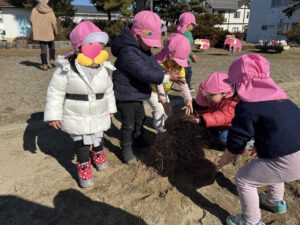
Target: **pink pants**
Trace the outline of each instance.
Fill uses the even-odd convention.
[[[259,199],[257,191],[257,187],[268,186],[268,198],[277,201],[283,200],[284,192],[284,182],[291,182],[300,179],[300,150],[298,152],[288,155],[274,159],[254,159],[239,170],[236,175],[236,183],[241,203],[242,213],[245,220],[251,223],[256,223],[261,220],[261,215],[259,205]]]

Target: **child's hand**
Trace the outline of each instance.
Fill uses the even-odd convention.
[[[255,157],[257,157],[257,152],[255,147],[254,146],[250,148],[245,148],[244,152],[243,153],[243,154],[246,153],[250,154],[250,156]]]
[[[61,126],[62,125],[62,121],[58,120],[54,120],[54,121],[49,122],[49,125],[54,128],[58,130]]]
[[[184,108],[185,110],[185,114],[188,115],[192,114],[193,113],[193,109],[192,100],[187,100]]]
[[[199,124],[201,119],[193,116],[191,115],[187,116],[184,116],[184,119],[182,120],[196,124]]]
[[[160,99],[159,97],[159,101],[162,105],[163,104],[167,103],[167,101],[165,97],[161,97]]]
[[[217,168],[220,169],[224,166],[226,165],[236,158],[236,156],[237,155],[233,154],[226,149],[222,156],[221,156],[217,162]]]
[[[198,61],[198,57],[195,55],[194,55],[191,57],[192,61],[192,62],[197,63]]]
[[[169,70],[168,73],[170,76],[170,80],[175,82],[179,84],[185,84],[185,80],[181,75],[179,71],[175,70]]]
[[[109,113],[110,117],[111,118],[112,118],[114,114],[113,113]]]
[[[172,107],[170,103],[169,102],[165,102],[167,103],[162,104],[166,115],[169,117],[170,116],[172,116]]]

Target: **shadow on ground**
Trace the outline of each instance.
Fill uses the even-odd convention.
[[[34,67],[41,70],[41,66],[40,68],[41,64],[40,63],[29,61],[21,61],[20,64],[28,67]]]
[[[54,208],[52,208],[14,196],[8,195],[4,196],[0,196],[0,208],[1,212],[0,217],[0,224],[3,225],[19,224],[26,225],[40,224],[47,225],[61,225],[65,224],[80,225],[86,224],[93,225],[103,224],[108,225],[113,225],[117,224],[122,225],[148,225],[144,220],[133,215],[119,208],[117,208],[101,202],[94,201],[89,198],[78,191],[73,189],[69,189],[67,190],[61,191],[53,198]]]
[[[35,154],[39,148],[43,153],[51,156],[55,158],[59,163],[62,166],[70,173],[74,180],[77,180],[76,169],[76,165],[72,161],[75,155],[75,146],[73,141],[68,134],[65,133],[60,130],[56,130],[51,127],[43,122],[43,112],[38,112],[31,115],[31,118],[27,122],[27,126],[23,135],[23,149],[30,152]]]

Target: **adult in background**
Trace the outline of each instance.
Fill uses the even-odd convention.
[[[48,0],[37,0],[38,4],[32,10],[30,19],[32,27],[33,36],[33,40],[39,41],[40,45],[41,53],[41,60],[42,64],[41,69],[46,71],[49,67],[48,68],[47,51],[47,46],[49,47],[50,63],[50,67],[55,67],[55,52],[54,35],[58,34],[57,27],[57,23],[55,15],[52,8],[48,6]]]

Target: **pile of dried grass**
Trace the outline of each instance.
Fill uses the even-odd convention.
[[[179,172],[183,172],[197,179],[202,178],[209,179],[216,173],[216,167],[214,163],[205,158],[205,153],[203,149],[207,144],[209,137],[207,130],[197,125],[187,121],[183,118],[179,118],[181,119],[167,120],[165,127],[166,127],[167,131],[161,134],[159,134],[151,150],[144,160],[146,164],[155,168],[162,176],[172,176]]]

